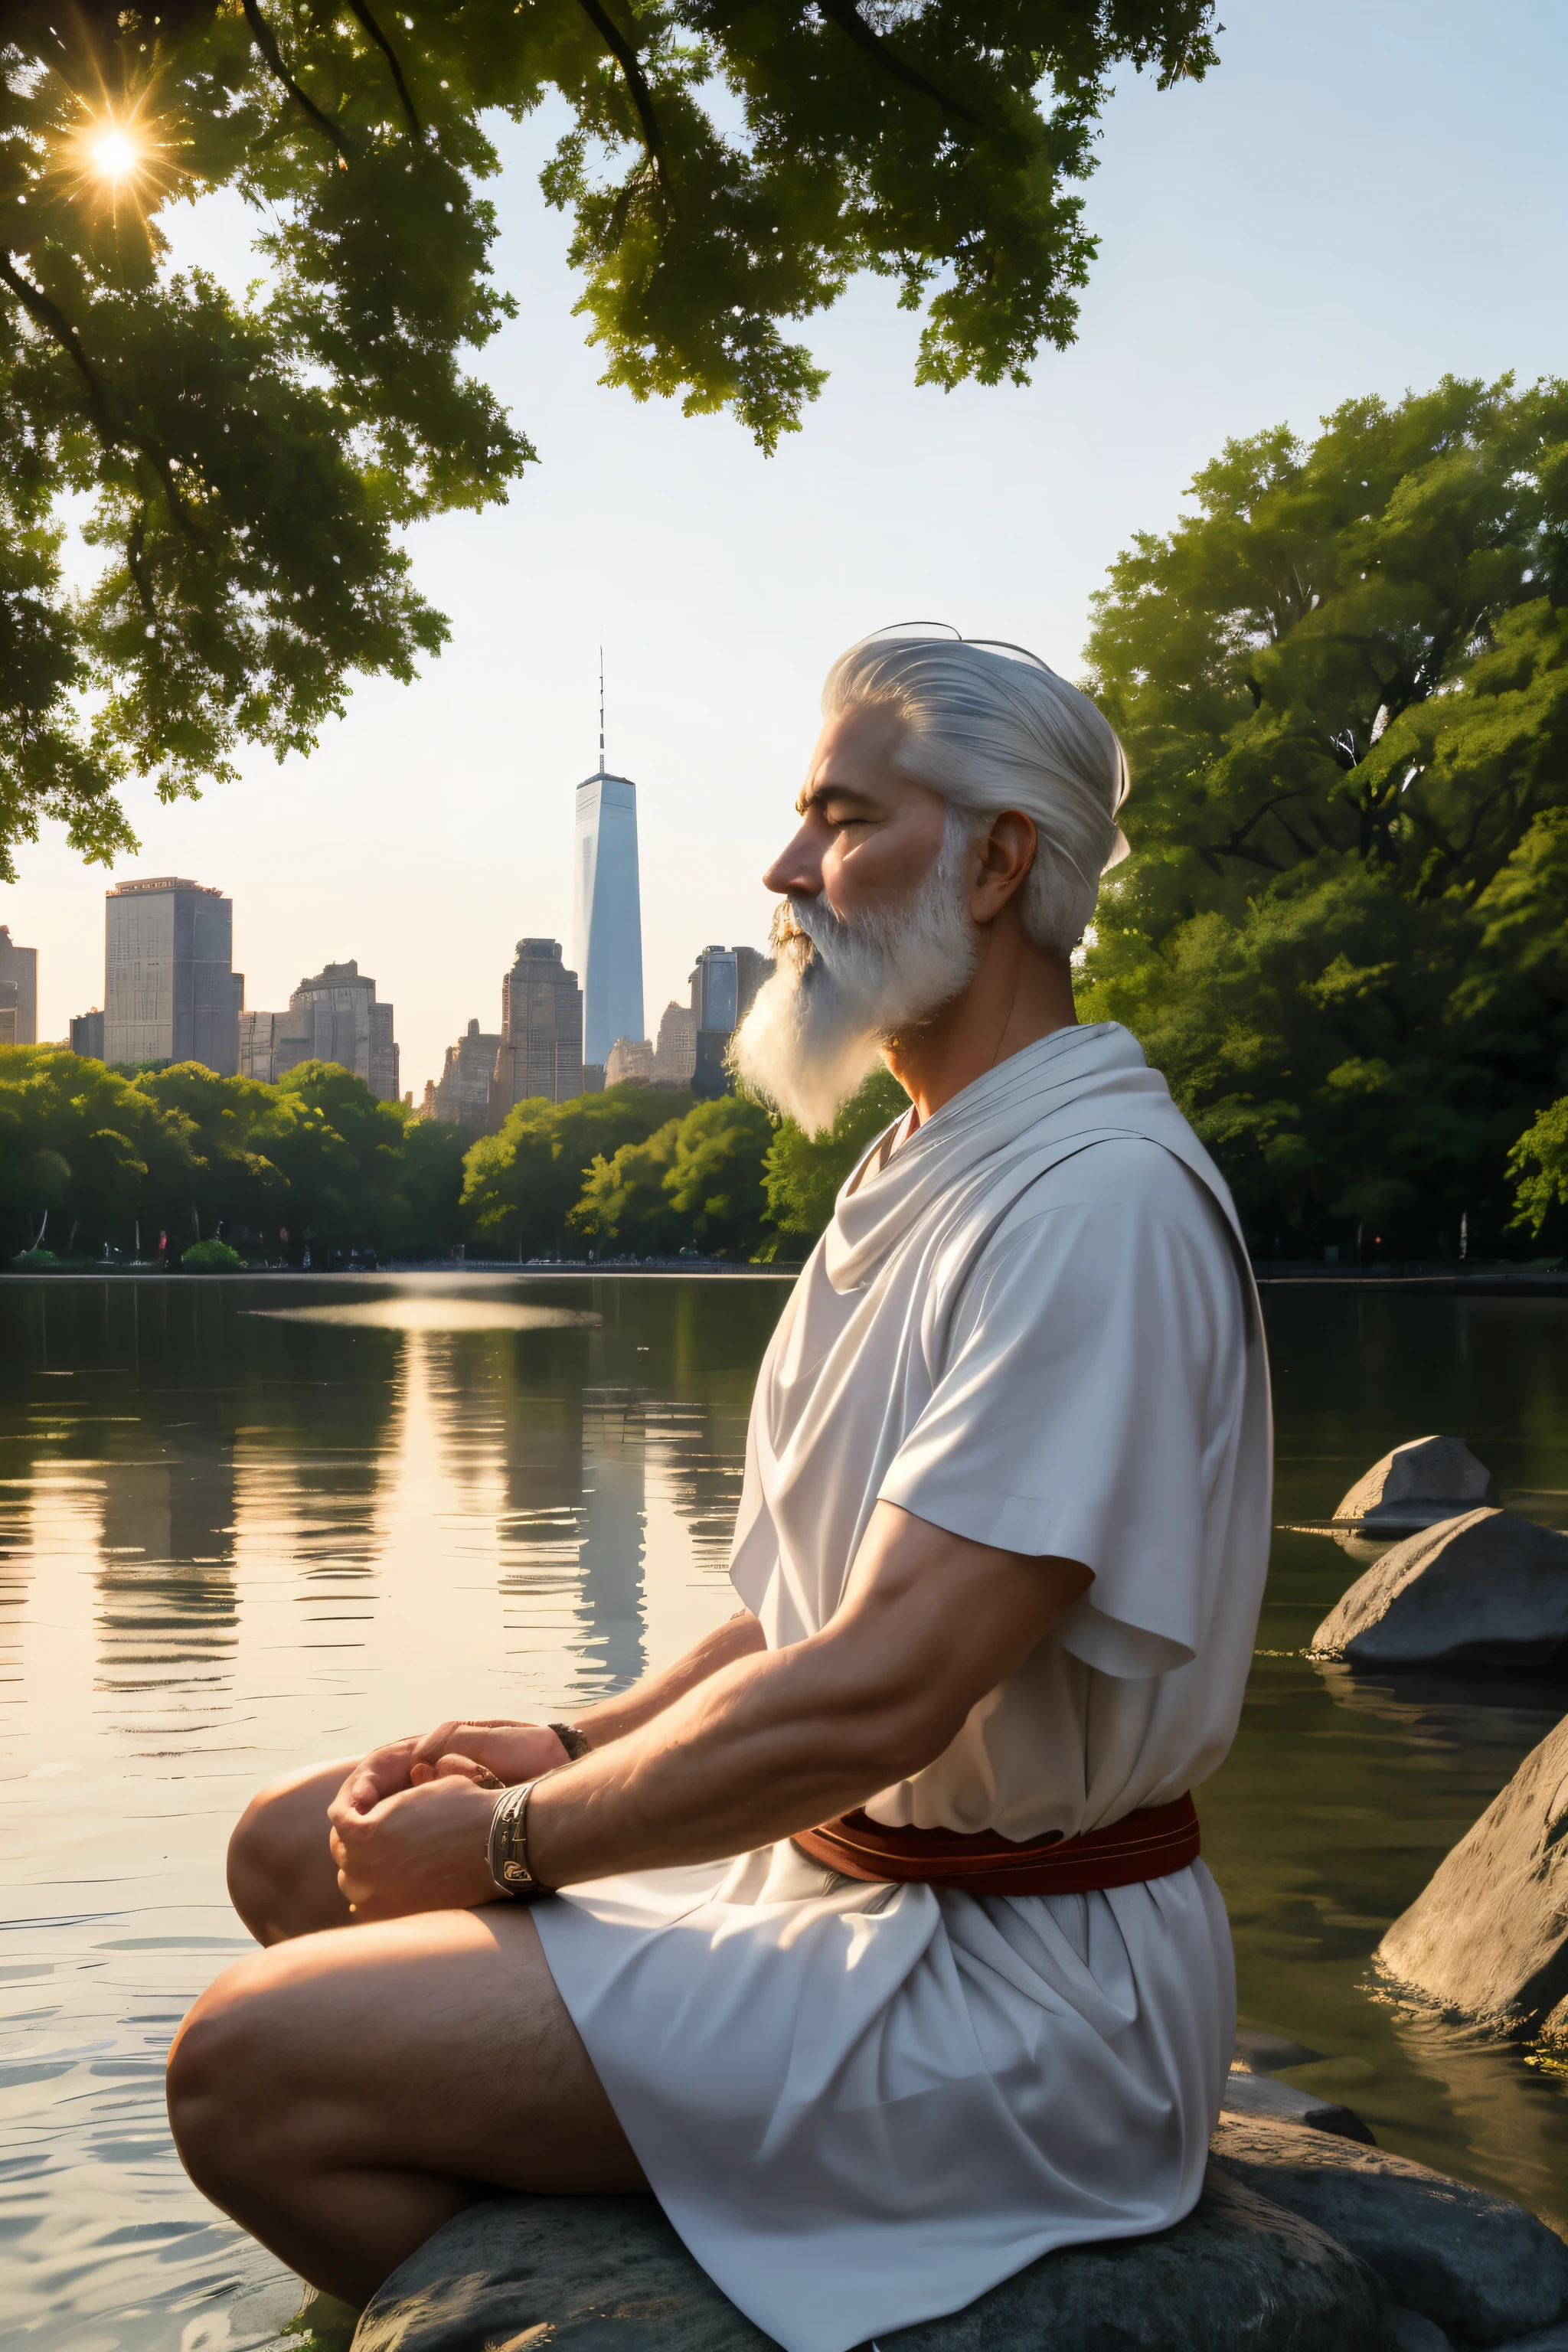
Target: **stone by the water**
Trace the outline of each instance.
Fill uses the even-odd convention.
[[[1381,2149],[1361,2147],[1301,2126],[1225,2115],[1211,2143],[1211,2179],[1216,2171],[1297,2214],[1366,2263],[1381,2278],[1392,2303],[1415,2311],[1466,2347],[1501,2347],[1568,2318],[1568,2244],[1521,2206]]]
[[[1432,1435],[1403,1443],[1381,1458],[1346,1493],[1332,1514],[1336,1521],[1365,1521],[1367,1532],[1405,1533],[1424,1528],[1444,1517],[1464,1513],[1485,1502],[1490,1486],[1489,1473],[1460,1438]]]
[[[1568,1536],[1498,1509],[1478,1508],[1425,1529],[1394,1545],[1353,1583],[1318,1628],[1310,1646],[1315,1653],[1368,1667],[1441,1662],[1452,1664],[1538,1664],[1557,1658],[1568,1648]]]
[[[1568,2249],[1524,2210],[1376,2149],[1268,2117],[1222,2116],[1202,2200],[1181,2224],[1151,2237],[1050,2253],[960,2312],[882,2336],[879,2352],[1441,2352],[1441,2345],[1514,2352],[1522,2340],[1568,2323]],[[651,2198],[495,2198],[471,2209],[439,2231],[384,2284],[362,2317],[353,2352],[765,2352],[769,2342],[705,2278]]]
[[[1271,2116],[1373,2146],[1375,2137],[1366,2122],[1352,2109],[1249,2069],[1233,2066],[1227,2081],[1224,2105],[1226,2113]]]
[[[1568,1722],[1565,1718],[1528,1755],[1512,1779],[1439,1866],[1424,1891],[1384,1935],[1377,1958],[1394,1977],[1446,2007],[1515,2032],[1542,2031],[1550,2038],[1568,2038]]]

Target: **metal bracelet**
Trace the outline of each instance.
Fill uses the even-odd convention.
[[[499,1893],[521,1900],[531,1900],[555,1891],[544,1885],[533,1874],[528,1853],[528,1819],[533,1790],[542,1776],[507,1789],[500,1795],[492,1812],[487,1842],[487,1860],[492,1880]]]
[[[570,1760],[576,1760],[591,1752],[591,1743],[584,1732],[576,1726],[563,1722],[551,1722],[547,1726],[559,1738]]]

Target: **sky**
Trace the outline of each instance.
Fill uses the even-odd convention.
[[[883,284],[861,284],[804,332],[831,382],[774,458],[763,458],[739,425],[604,389],[574,307],[565,223],[539,196],[536,173],[562,125],[543,113],[504,137],[497,274],[521,310],[478,362],[540,452],[506,507],[419,526],[410,539],[418,584],[451,618],[452,642],[411,687],[365,682],[309,759],[244,755],[240,782],[164,809],[145,787],[126,795],[142,848],[110,872],[80,864],[56,829],[19,853],[17,884],[0,889],[0,921],[39,951],[39,1036],[63,1037],[70,1015],[103,1000],[103,893],[112,878],[175,873],[221,887],[234,900],[235,956],[251,1007],[281,1008],[302,975],[352,956],[395,1005],[404,1086],[416,1098],[470,1017],[499,1029],[500,980],[522,935],[572,939],[569,882],[574,784],[596,764],[598,647],[606,664],[607,764],[638,784],[645,992],[649,1034],[704,943],[765,942],[771,903],[759,877],[787,835],[831,658],[867,630],[918,618],[1028,645],[1070,677],[1079,674],[1090,596],[1134,532],[1171,528],[1194,473],[1230,438],[1287,421],[1301,434],[1347,397],[1426,389],[1441,376],[1568,373],[1568,13],[1558,0],[1225,0],[1218,71],[1166,93],[1130,74],[1108,107],[1087,213],[1101,244],[1072,350],[1041,354],[1029,388],[916,388],[917,327]],[[179,253],[240,284],[250,275],[239,208],[211,199],[169,215]]]

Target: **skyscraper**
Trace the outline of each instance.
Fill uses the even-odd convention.
[[[502,1028],[489,1087],[489,1124],[493,1132],[517,1101],[541,1097],[560,1103],[583,1093],[583,997],[575,972],[563,966],[561,944],[553,940],[526,938],[518,941],[516,962],[502,982]]]
[[[606,773],[605,766],[603,684],[601,673],[599,771],[576,787],[574,953],[584,989],[584,1064],[602,1068],[616,1038],[642,1039],[644,1027],[636,788],[630,780]]]
[[[111,1064],[196,1061],[224,1076],[237,1071],[238,990],[232,966],[232,902],[216,888],[176,877],[123,881],[106,895],[106,977],[104,1008],[104,1059]]]
[[[273,1078],[281,1078],[287,1071],[310,1059],[338,1065],[362,1078],[380,1101],[397,1101],[399,1095],[399,1050],[394,1037],[394,1007],[377,1001],[374,978],[360,973],[355,959],[325,965],[321,974],[304,977],[290,997],[288,1014],[276,1016]]]
[[[16,984],[16,1037],[9,1041],[20,1045],[37,1044],[37,950],[13,945],[8,927],[0,924],[0,983],[8,982]]]
[[[752,947],[713,945],[701,950],[690,977],[691,1006],[696,1024],[692,1090],[701,1098],[712,1098],[731,1090],[727,1062],[731,1037],[774,967],[770,960]]]

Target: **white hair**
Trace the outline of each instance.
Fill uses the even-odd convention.
[[[822,694],[825,718],[862,703],[891,706],[910,730],[895,758],[900,772],[935,790],[954,808],[987,818],[1013,809],[1029,816],[1037,830],[1037,856],[1022,891],[1025,928],[1038,946],[1068,955],[1093,916],[1101,872],[1127,850],[1116,820],[1128,783],[1126,757],[1115,731],[1090,699],[1031,656],[1013,656],[968,641],[889,634],[856,644],[833,665]]]

